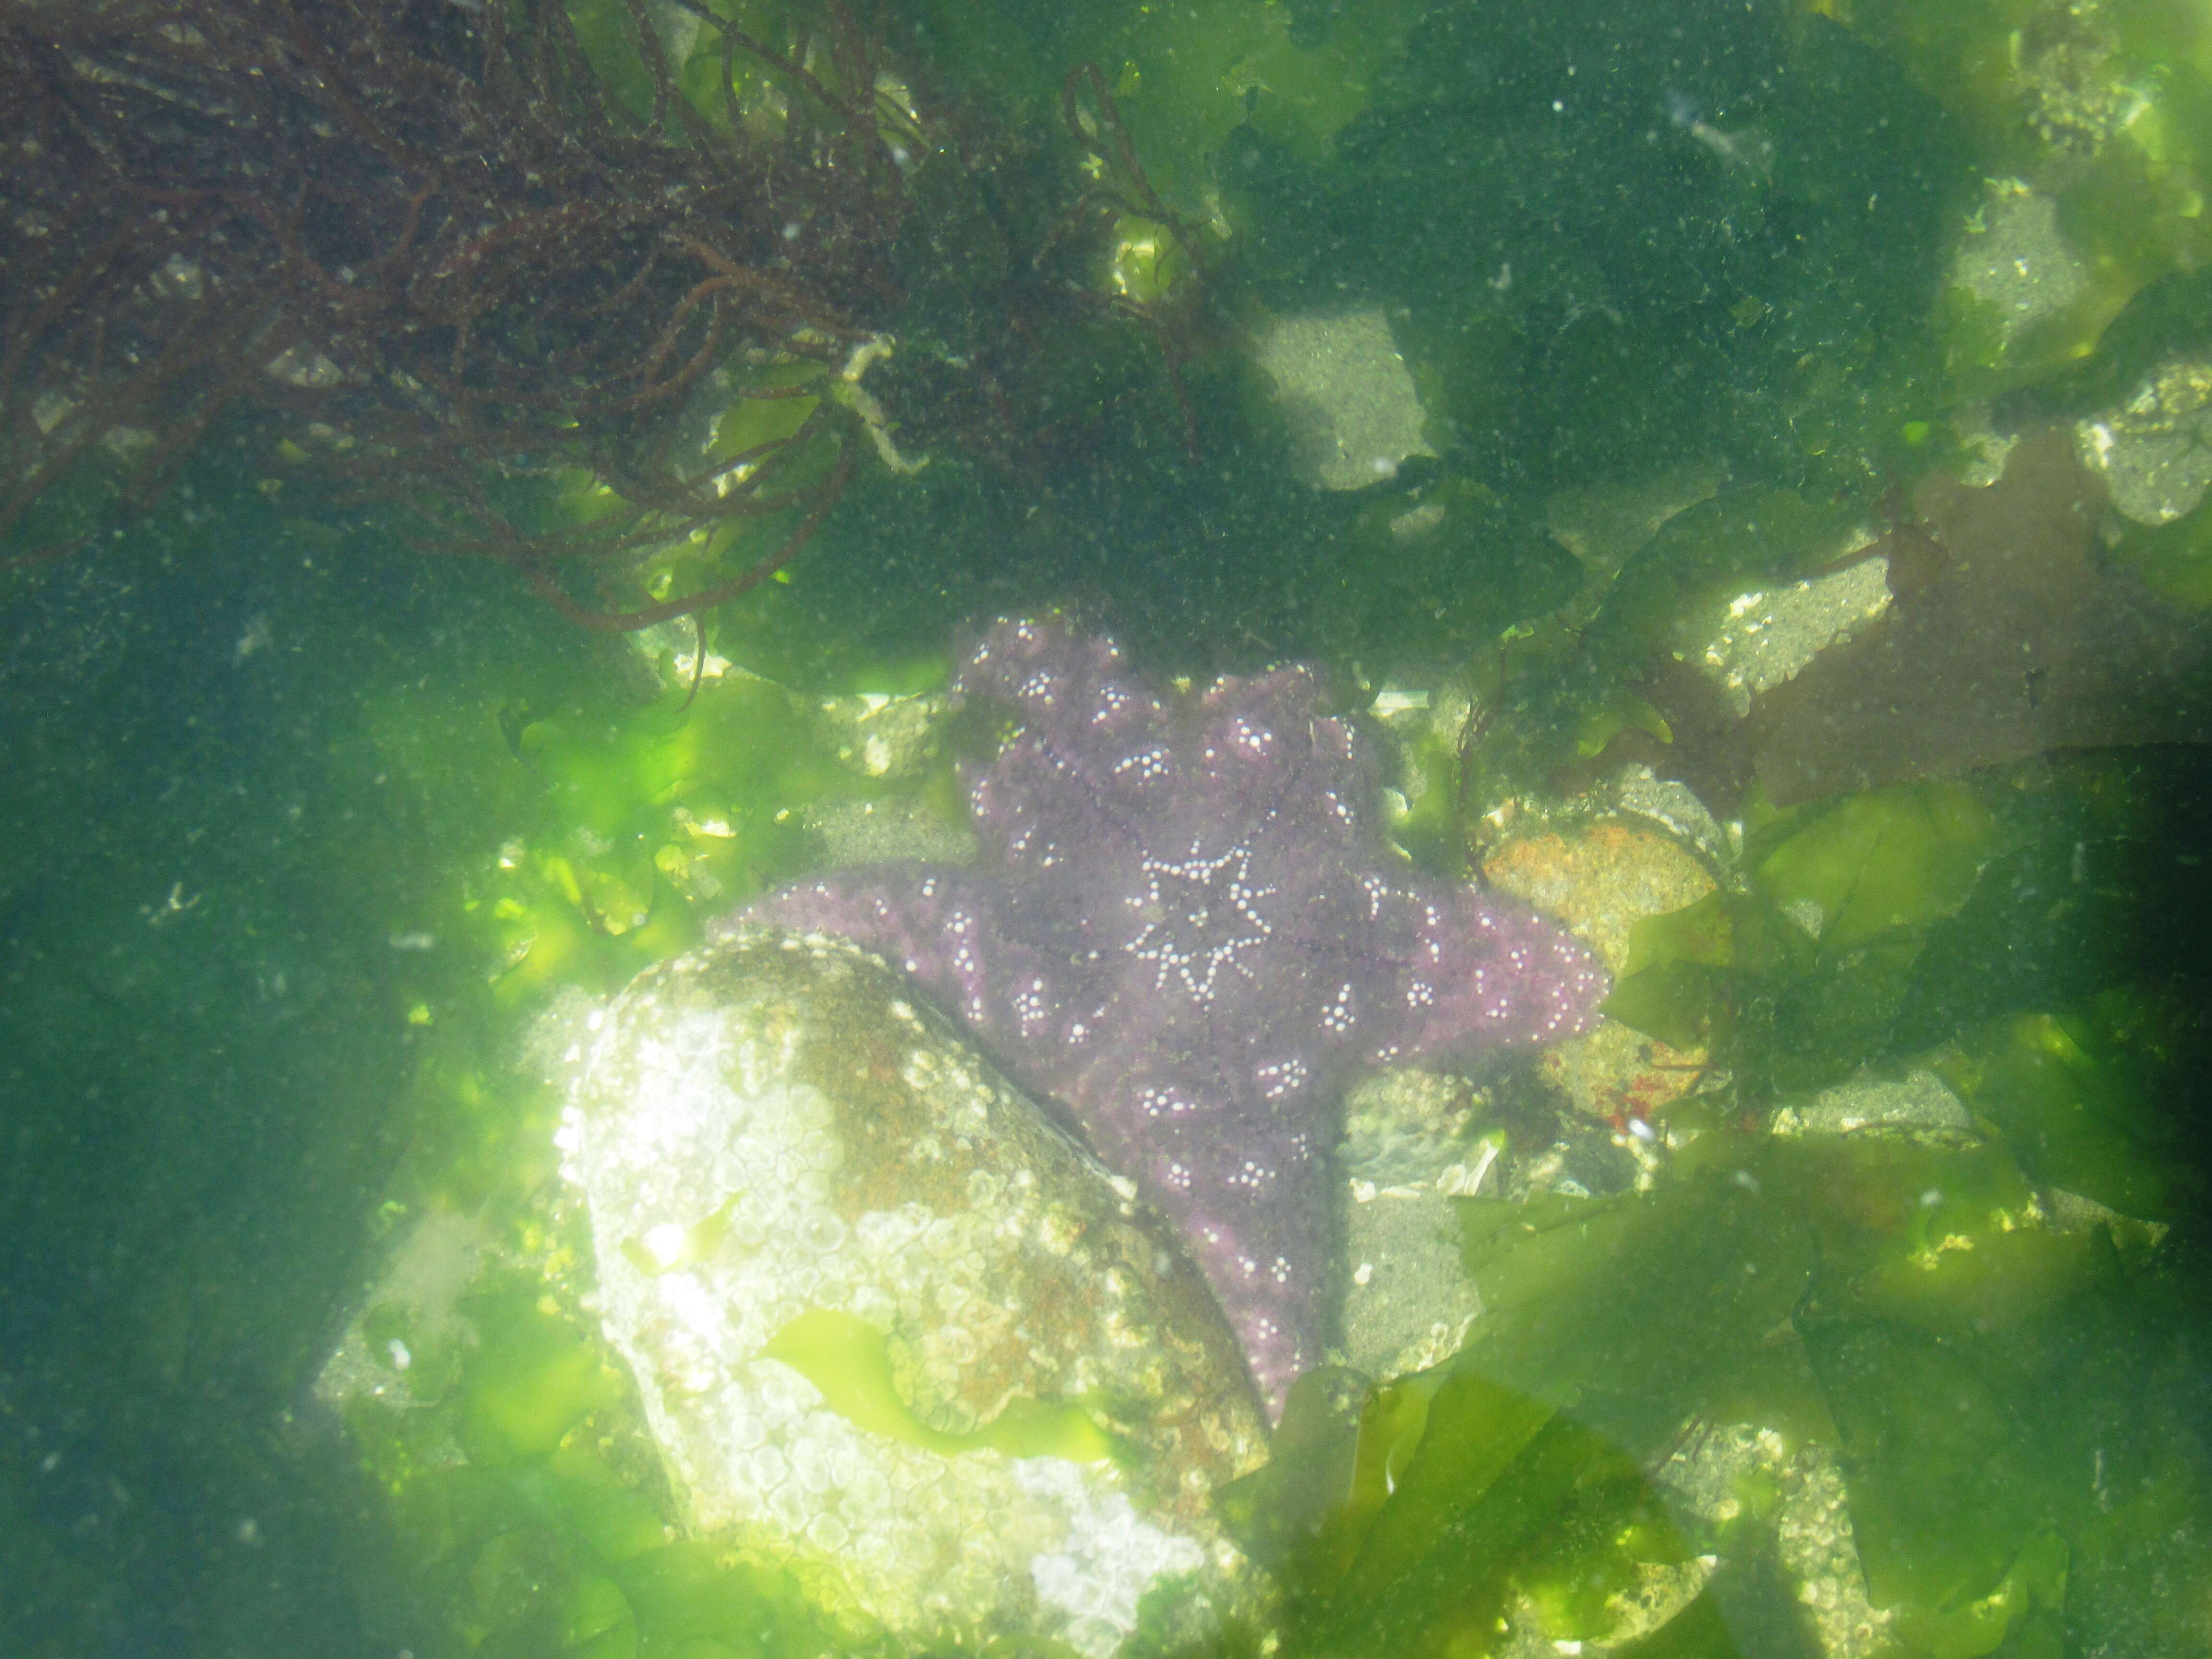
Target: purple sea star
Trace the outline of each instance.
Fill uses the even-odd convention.
[[[1321,1358],[1329,1253],[1329,1158],[1343,1085],[1355,1069],[1561,1038],[1589,1027],[1607,977],[1581,943],[1525,908],[1462,886],[1414,878],[1385,844],[1371,746],[1355,726],[1316,713],[1316,682],[1304,665],[1217,682],[1201,695],[1168,702],[1127,679],[1110,640],[1075,638],[1058,622],[1000,622],[967,656],[953,685],[958,698],[1009,702],[1018,720],[993,763],[966,775],[981,856],[975,868],[884,865],[849,870],[757,902],[743,919],[848,936],[889,957],[968,1025],[1018,1082],[1071,1109],[1102,1158],[1182,1229],[1239,1338],[1271,1416],[1292,1378]]]

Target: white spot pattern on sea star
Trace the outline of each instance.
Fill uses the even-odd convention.
[[[1369,921],[1379,918],[1383,902],[1389,896],[1389,890],[1388,883],[1374,874],[1362,872],[1358,878],[1358,884],[1369,899]]]
[[[1342,984],[1334,998],[1323,1006],[1320,1016],[1322,1027],[1332,1035],[1341,1035],[1350,1031],[1354,1023],[1353,998],[1353,987],[1348,981]]]
[[[1024,1030],[1031,1030],[1046,1018],[1049,1012],[1043,980],[1034,977],[1029,983],[1014,993],[1013,1004],[1017,1021]]]
[[[1141,781],[1152,781],[1166,775],[1169,769],[1167,750],[1157,747],[1123,758],[1112,768],[1113,774],[1118,777],[1134,769]]]
[[[1252,855],[1249,846],[1241,842],[1215,858],[1203,857],[1195,843],[1188,857],[1176,861],[1146,855],[1139,866],[1146,891],[1129,902],[1146,916],[1143,930],[1124,947],[1130,954],[1155,966],[1157,989],[1177,979],[1192,1000],[1204,1004],[1215,999],[1217,981],[1224,968],[1235,967],[1249,976],[1250,969],[1238,962],[1239,953],[1261,944],[1274,930],[1256,905],[1276,893],[1274,886],[1254,886],[1249,877]]]

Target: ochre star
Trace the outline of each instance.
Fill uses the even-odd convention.
[[[1065,1105],[1105,1160],[1179,1225],[1239,1337],[1271,1413],[1296,1374],[1319,1361],[1328,1327],[1330,1169],[1342,1087],[1358,1068],[1548,1041],[1589,1029],[1607,979],[1583,945],[1527,909],[1459,886],[1408,878],[1382,835],[1379,783],[1368,741],[1355,726],[1318,712],[1315,677],[1300,665],[1215,684],[1172,703],[1128,679],[1110,641],[1075,637],[1056,622],[1001,622],[967,653],[954,688],[960,699],[1010,703],[1017,724],[994,760],[966,778],[981,853],[974,869],[887,866],[848,870],[761,900],[743,919],[848,935],[883,953],[968,1026],[1016,1081]]]

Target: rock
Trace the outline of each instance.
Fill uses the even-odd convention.
[[[738,670],[735,663],[702,641],[696,620],[686,616],[637,630],[627,636],[633,661],[649,687],[643,695],[655,695],[665,687],[680,687],[687,691],[696,683],[712,686]]]
[[[1918,1066],[1899,1079],[1882,1079],[1864,1072],[1822,1091],[1806,1103],[1783,1106],[1773,1116],[1771,1131],[1779,1135],[1887,1134],[1931,1144],[1975,1144],[1980,1140],[1966,1107],[1935,1072]]]
[[[1362,1079],[1349,1091],[1345,1102],[1344,1137],[1338,1152],[1339,1164],[1356,1194],[1366,1188],[1392,1191],[1439,1186],[1449,1171],[1459,1172],[1446,1188],[1450,1192],[1473,1191],[1474,1183],[1467,1177],[1468,1167],[1483,1158],[1483,1146],[1474,1144],[1474,1130],[1490,1116],[1489,1092],[1455,1075],[1410,1066],[1389,1069]]]
[[[1788,682],[1832,645],[1843,643],[1887,611],[1892,600],[1887,558],[1875,553],[1814,578],[1748,589],[1735,596],[1697,660],[1698,670],[1713,683],[1739,720],[1749,714],[1753,698]]]
[[[1555,495],[1545,503],[1546,529],[1595,579],[1608,581],[1673,516],[1713,496],[1729,482],[1725,465],[1709,461],[1680,467],[1632,483],[1594,484]]]
[[[1985,307],[2002,347],[2062,316],[2080,301],[2091,282],[2087,264],[2060,228],[2057,202],[2014,178],[1984,181],[1984,195],[1954,252],[1949,282]]]
[[[1371,1189],[1354,1200],[1348,1217],[1347,1238],[1352,1268],[1344,1310],[1344,1363],[1365,1374],[1387,1379],[1422,1371],[1443,1362],[1457,1351],[1482,1309],[1481,1295],[1463,1266],[1461,1222],[1449,1199],[1431,1188],[1425,1191]]]
[[[1534,1075],[1551,1091],[1579,1113],[1610,1122],[1637,1139],[1630,1126],[1658,1115],[1703,1079],[1711,1056],[1703,1046],[1682,1050],[1609,1018],[1586,1036],[1557,1047],[1540,1057]]]
[[[1631,968],[1630,936],[1636,921],[1681,909],[1713,892],[1717,883],[1698,859],[1673,837],[1642,826],[1601,821],[1570,836],[1551,831],[1509,840],[1486,860],[1483,871],[1492,885],[1553,914],[1597,951],[1619,981]],[[1611,1122],[1641,1164],[1656,1158],[1661,1137],[1638,1128],[1704,1079],[1710,1056],[1703,1048],[1680,1051],[1608,1018],[1587,1034],[1547,1048],[1537,1060],[1536,1076],[1578,1112]]]
[[[831,696],[817,704],[813,722],[817,743],[849,770],[862,777],[902,779],[922,775],[937,756],[947,712],[945,696],[939,692],[895,697],[877,694]]]
[[[1638,921],[1680,909],[1711,893],[1716,884],[1698,859],[1669,837],[1642,826],[1601,820],[1571,835],[1548,831],[1511,838],[1486,857],[1482,871],[1491,885],[1553,915],[1598,951],[1616,977],[1628,967],[1630,930]]]
[[[1492,1169],[1502,1138],[1472,1133],[1489,1112],[1488,1091],[1476,1090],[1462,1078],[1402,1067],[1366,1079],[1352,1091],[1346,1103],[1346,1138],[1338,1152],[1347,1189],[1343,1362],[1363,1373],[1386,1378],[1425,1370],[1455,1352],[1483,1304],[1462,1261],[1461,1225],[1452,1197],[1498,1185]]]
[[[2083,465],[2101,477],[2114,509],[2128,519],[2154,527],[2172,522],[2195,510],[2212,482],[2212,362],[2177,358],[2161,364],[2133,389],[2123,404],[2079,421],[2075,430],[2075,448]]]
[[[1180,1613],[1198,1624],[1258,1605],[1257,1578],[1211,1517],[1213,1491],[1265,1457],[1265,1432],[1234,1337],[1173,1232],[1035,1106],[1019,1096],[878,961],[841,942],[749,928],[646,971],[597,1019],[561,1128],[564,1175],[583,1194],[599,1266],[594,1306],[609,1344],[627,1360],[687,1525],[787,1563],[832,1613],[862,1613],[917,1645],[1044,1637],[1104,1659],[1136,1628],[1139,1598],[1178,1579]]]
[[[1758,1424],[1709,1425],[1679,1448],[1656,1476],[1679,1513],[1696,1528],[1730,1540],[1729,1554],[1739,1559],[1767,1553],[1805,1623],[1806,1648],[1826,1659],[1859,1659],[1896,1651],[1890,1632],[1893,1613],[1872,1607],[1856,1548],[1844,1475],[1831,1447]]]
[[[1692,850],[1712,868],[1725,868],[1733,865],[1741,854],[1742,827],[1739,822],[1725,826],[1719,823],[1695,792],[1681,781],[1658,778],[1650,766],[1638,763],[1624,767],[1609,786],[1613,805],[1623,813],[1651,820]]]
[[[1302,481],[1332,492],[1363,489],[1393,477],[1406,459],[1435,454],[1422,434],[1425,417],[1411,373],[1397,349],[1387,315],[1378,308],[1336,314],[1286,316],[1271,319],[1257,331],[1253,359],[1273,380],[1291,433]]]
[[[803,819],[819,865],[826,869],[856,864],[920,861],[956,866],[972,864],[976,857],[976,840],[967,826],[950,824],[922,802],[895,797],[880,800],[831,799],[808,808]]]
[[[441,1367],[427,1389],[417,1361],[441,1346],[477,1343],[478,1334],[461,1307],[488,1261],[499,1259],[498,1239],[481,1218],[434,1209],[415,1218],[396,1235],[378,1273],[311,1386],[312,1397],[341,1419],[357,1402],[375,1405],[394,1412],[413,1412],[434,1403],[451,1376]],[[372,1329],[371,1314],[389,1310],[401,1316],[393,1330]],[[456,1443],[438,1447],[434,1457],[457,1464],[465,1459]]]

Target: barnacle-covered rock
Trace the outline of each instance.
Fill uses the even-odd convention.
[[[1103,1659],[1137,1627],[1139,1601],[1178,1583],[1146,1612],[1203,1620],[1252,1595],[1242,1558],[1211,1519],[1212,1492],[1264,1455],[1264,1431],[1235,1340],[1172,1231],[979,1058],[877,961],[842,943],[744,927],[711,945],[648,970],[598,1018],[563,1125],[564,1171],[585,1197],[599,1268],[596,1307],[609,1342],[628,1361],[688,1525],[783,1561],[830,1610],[858,1610],[917,1644],[1044,1634]]]
[[[1493,1126],[1492,1091],[1450,1074],[1407,1066],[1382,1073],[1356,1085],[1346,1101],[1345,1137],[1337,1152],[1347,1192],[1343,1358],[1358,1371],[1388,1378],[1433,1366],[1458,1348],[1482,1303],[1462,1264],[1455,1197],[1498,1185],[1494,1170],[1505,1136]]]

